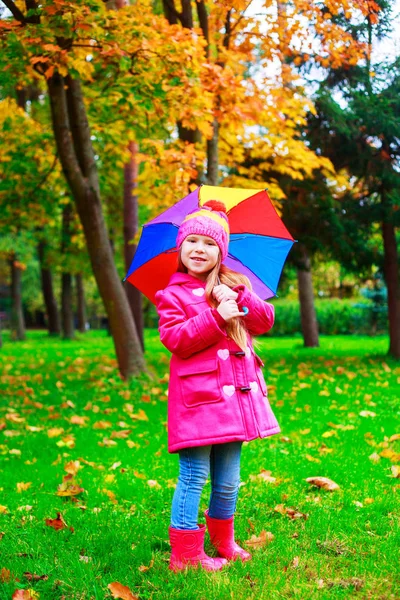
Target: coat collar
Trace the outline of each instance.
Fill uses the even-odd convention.
[[[187,285],[190,287],[196,288],[201,287],[206,288],[206,281],[203,281],[186,273],[180,272],[175,272],[172,276],[169,282],[169,285]]]

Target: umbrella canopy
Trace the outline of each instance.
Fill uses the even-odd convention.
[[[156,291],[166,288],[170,278],[177,269],[178,250],[176,246],[176,239],[179,227],[186,215],[195,210],[211,199],[222,201],[226,206],[230,229],[230,239],[227,258],[223,261],[226,266],[247,276],[250,280],[254,290],[262,299],[267,300],[275,295],[284,263],[294,241],[281,220],[265,190],[227,188],[203,185],[198,188],[144,226],[134,258],[125,279],[135,286],[154,303]]]

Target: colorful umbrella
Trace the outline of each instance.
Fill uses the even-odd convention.
[[[176,239],[179,227],[186,215],[211,199],[223,201],[227,208],[230,230],[230,239],[228,255],[223,264],[234,270],[246,275],[251,281],[254,291],[265,300],[275,295],[283,266],[294,240],[282,222],[265,190],[227,188],[203,185],[198,188],[144,226],[134,258],[125,279],[141,291],[153,302],[157,291],[166,287],[170,278],[177,268],[177,256]]]

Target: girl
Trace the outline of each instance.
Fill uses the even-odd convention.
[[[244,276],[229,269],[222,264],[228,253],[229,229],[224,203],[212,200],[186,217],[179,228],[176,245],[179,249],[178,270],[172,277],[167,287],[156,295],[161,342],[172,352],[168,398],[168,452],[179,452],[180,473],[172,504],[171,524],[169,529],[171,548],[170,569],[178,571],[190,566],[200,566],[209,571],[219,570],[230,560],[250,560],[251,555],[234,542],[234,519],[240,479],[240,457],[242,442],[278,433],[280,429],[268,402],[265,381],[261,370],[262,362],[253,349],[252,336],[266,332],[273,326],[274,308],[252,292],[249,280]],[[212,489],[209,506],[205,518],[211,541],[218,553],[218,558],[210,558],[204,551],[205,525],[197,523],[201,492],[210,472]]]

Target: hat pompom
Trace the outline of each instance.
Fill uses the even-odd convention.
[[[209,208],[214,211],[222,212],[226,214],[226,207],[224,203],[220,201],[216,200],[210,200],[205,203],[204,202],[203,208],[205,207]]]

